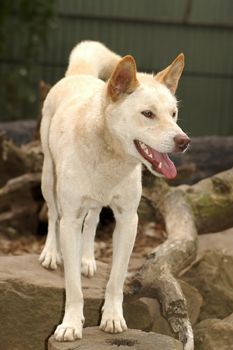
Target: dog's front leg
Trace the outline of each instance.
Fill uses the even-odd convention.
[[[60,222],[60,241],[64,264],[65,276],[66,297],[65,314],[62,323],[57,328],[55,332],[55,339],[59,341],[71,341],[82,337],[82,326],[84,321],[83,312],[83,297],[81,287],[81,259],[82,239],[81,234],[83,218],[79,218],[67,216],[63,216]]]
[[[115,333],[122,332],[127,329],[126,323],[123,316],[123,310],[122,306],[123,298],[123,287],[130,257],[133,248],[137,230],[138,217],[136,212],[120,213],[114,212],[116,220],[116,226],[113,235],[113,262],[110,277],[106,289],[104,306],[100,328],[106,332]]]

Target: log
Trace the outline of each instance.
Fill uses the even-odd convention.
[[[23,235],[36,234],[38,227],[38,214],[41,208],[42,198],[40,186],[41,173],[36,173],[32,174],[28,173],[12,179],[8,181],[6,185],[0,189],[0,229],[1,235],[3,235],[10,239],[16,238]]]
[[[140,205],[139,210],[139,217],[154,219],[165,227],[167,234],[167,240],[150,254],[144,264],[127,286],[126,291],[126,298],[135,298],[144,296],[157,297],[160,301],[163,314],[168,321],[174,334],[183,344],[185,350],[194,348],[193,341],[193,334],[187,311],[187,305],[179,284],[176,278],[195,261],[197,250],[197,231],[201,232],[216,231],[233,226],[233,169],[231,169],[201,181],[193,186],[184,185],[176,188],[171,188],[163,179],[155,178],[147,171],[144,173],[143,186],[143,200]]]
[[[199,233],[217,232],[229,228],[233,226],[233,168],[230,169],[206,179],[202,180],[196,184],[192,185],[181,185],[175,188],[185,193],[184,194],[191,207],[195,224]],[[164,192],[169,191],[169,187],[167,183],[161,179],[156,179],[149,172],[145,171],[143,183],[143,193],[142,200],[139,207],[139,216],[142,226],[147,222],[156,222],[156,223],[164,226],[164,216],[161,211],[161,204],[164,200]]]
[[[41,172],[42,166],[43,157],[40,144],[38,141],[28,143],[20,147],[16,146],[13,142],[6,137],[4,133],[0,129],[0,167],[1,171],[0,176],[0,187],[4,186],[7,182],[9,180],[15,177],[20,176],[27,173],[32,173]]]
[[[216,232],[226,229],[233,226],[233,168],[203,180],[196,184],[191,186],[180,186],[180,189],[184,191],[191,206],[194,216],[196,226],[199,233]]]
[[[194,349],[192,329],[187,310],[187,304],[179,284],[176,278],[183,270],[188,268],[192,264],[196,257],[197,251],[197,231],[195,225],[191,207],[184,192],[179,189],[172,189],[161,179],[151,179],[150,186],[144,187],[144,197],[154,205],[162,218],[167,232],[168,237],[166,241],[149,254],[148,258],[141,268],[126,287],[125,298],[152,297],[156,297],[160,302],[163,315],[167,320],[174,334],[183,344],[185,350],[190,350]],[[151,185],[155,191],[150,191]],[[155,197],[159,199],[154,203]]]

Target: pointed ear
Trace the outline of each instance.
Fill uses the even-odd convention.
[[[117,65],[110,78],[109,83],[108,81],[107,93],[113,101],[117,101],[123,94],[128,94],[132,92],[138,87],[139,83],[136,77],[137,70],[136,65],[136,63],[133,57],[129,55],[123,57]]]
[[[181,53],[181,54],[177,56],[177,58],[173,61],[171,65],[170,65],[162,71],[158,73],[155,75],[155,79],[164,84],[168,87],[173,94],[175,94],[178,84],[181,75],[184,67],[185,58],[183,53]]]

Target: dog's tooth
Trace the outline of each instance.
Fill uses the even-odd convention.
[[[162,167],[162,162],[160,162],[158,166],[159,169],[163,168]]]

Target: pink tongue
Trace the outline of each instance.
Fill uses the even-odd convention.
[[[166,178],[171,179],[175,178],[177,174],[177,171],[175,166],[173,162],[172,162],[167,154],[163,154],[158,152],[153,149],[151,149],[153,157],[153,159],[155,162],[154,166],[155,170],[156,171],[162,173]],[[163,164],[162,165],[161,168],[158,167],[159,163]]]

